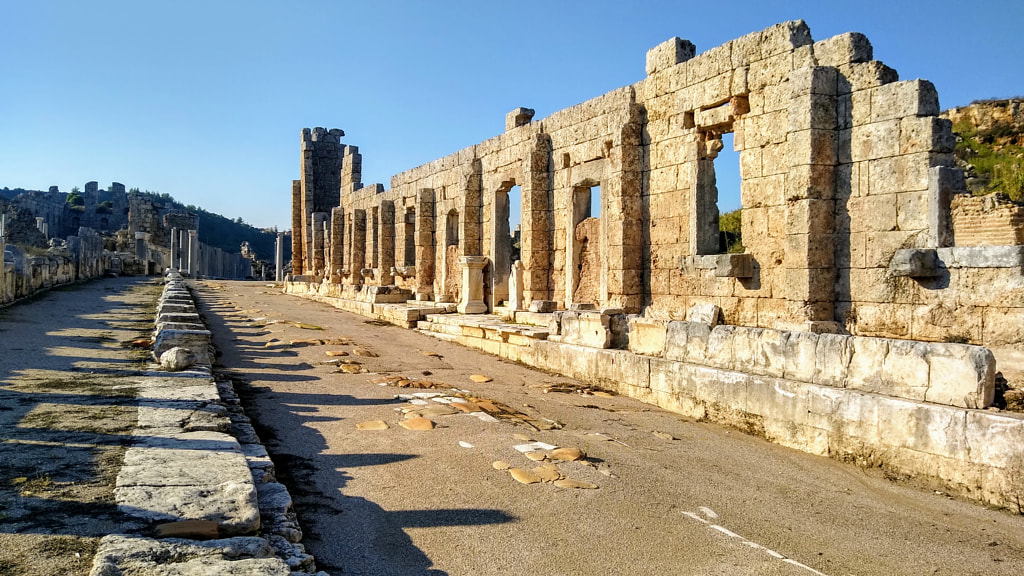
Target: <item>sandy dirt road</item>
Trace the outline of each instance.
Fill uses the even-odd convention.
[[[886,480],[876,472],[779,447],[741,432],[692,420],[625,398],[544,391],[581,383],[519,366],[472,350],[284,294],[262,283],[200,282],[197,294],[218,346],[218,370],[235,381],[292,495],[306,534],[304,541],[320,567],[334,575],[509,574],[583,575],[642,574],[919,575],[1024,574],[1024,518]],[[419,432],[400,427],[404,411],[418,407],[394,395],[422,391],[375,384],[384,376],[429,380],[473,397],[498,401],[544,429],[513,417],[490,423],[470,414],[427,414],[437,427]],[[491,464],[499,460],[526,470],[542,466],[515,448],[529,440],[585,450],[587,461],[555,464],[560,475],[596,485],[597,489],[564,489],[547,482],[525,485]],[[387,430],[358,430],[357,424],[382,420]],[[346,374],[329,361],[358,361]],[[471,375],[489,376],[490,382],[473,382]]]

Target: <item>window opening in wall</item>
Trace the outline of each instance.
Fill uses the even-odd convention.
[[[456,301],[460,299],[461,276],[459,237],[459,212],[453,209],[447,213],[445,228],[445,240],[443,288],[446,295]]]
[[[599,184],[581,186],[574,189],[574,204],[573,209],[576,221],[571,245],[573,252],[572,283],[572,303],[598,303],[600,298],[600,277],[601,265],[600,242],[601,188]]]
[[[734,134],[730,132],[722,135],[723,146],[714,162],[718,195],[718,207],[719,251],[723,253],[741,253],[745,251],[742,242],[741,217],[741,181],[739,153],[735,149]]]
[[[411,207],[406,209],[404,220],[404,253],[403,266],[415,266],[415,208]]]
[[[485,274],[485,284],[490,285],[490,291],[485,291],[486,300],[492,303],[503,302],[508,299],[513,264],[521,258],[522,190],[513,179],[503,183],[494,193],[493,218],[494,233],[492,248],[493,267],[488,278]]]
[[[512,183],[508,183],[495,193],[495,236],[496,240],[495,261],[496,266],[503,272],[508,272],[515,261],[521,259],[522,192],[521,187]]]
[[[741,216],[739,156],[734,150],[734,140],[732,132],[716,129],[704,133],[698,166],[693,217],[694,235],[692,239],[696,254],[715,254],[744,252],[740,225]]]

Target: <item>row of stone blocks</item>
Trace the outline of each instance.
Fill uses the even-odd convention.
[[[993,404],[995,389],[995,360],[991,350],[979,346],[778,330],[716,324],[719,314],[716,308],[706,310],[696,306],[690,314],[691,321],[673,321],[626,315],[619,309],[575,310],[547,314],[515,313],[516,322],[546,325],[550,341],[604,349],[627,349],[634,353],[719,369],[842,388],[854,389],[908,399],[967,408],[985,408]]]
[[[308,575],[316,570],[314,562],[299,542],[302,536],[287,489],[275,480],[275,469],[230,383],[213,381],[209,367],[212,356],[210,333],[201,322],[191,295],[177,272],[171,271],[158,305],[155,355],[162,360],[176,350],[186,350],[197,366],[174,365],[169,371],[148,372],[138,381],[139,395],[138,424],[117,480],[114,496],[120,510],[133,519],[122,534],[104,536],[94,559],[91,576],[142,574],[254,574],[281,576]]]
[[[158,302],[153,352],[154,358],[166,368],[186,368],[192,364],[207,366],[212,365],[212,337],[210,331],[206,329],[195,306],[192,295],[187,288],[183,277],[177,270],[168,270],[165,287]],[[184,351],[174,353],[174,348]],[[192,355],[191,359],[187,358],[188,352]]]
[[[1019,415],[904,398],[856,383],[873,371],[881,388],[885,377],[910,378],[918,370],[924,384],[931,377],[953,379],[955,373],[984,389],[975,396],[960,396],[966,403],[988,398],[993,364],[990,351],[981,347],[742,328],[694,322],[673,322],[606,316],[604,324],[626,327],[629,344],[621,349],[568,343],[580,336],[570,324],[580,318],[600,324],[601,311],[534,314],[530,323],[539,325],[546,316],[549,328],[563,333],[519,343],[496,341],[471,329],[478,324],[456,315],[429,316],[419,331],[528,365],[582,380],[687,416],[741,428],[780,445],[912,476],[939,489],[994,505],[1011,507],[1024,491],[1024,419]],[[452,328],[462,320],[465,328],[458,334]],[[727,351],[732,341],[732,359]],[[570,318],[568,334],[565,319]]]

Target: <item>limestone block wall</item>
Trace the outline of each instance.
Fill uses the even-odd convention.
[[[508,222],[509,194],[522,196],[521,247],[523,304],[550,299],[563,309],[575,303],[617,308],[654,318],[682,321],[696,304],[720,306],[727,324],[764,328],[937,340],[956,338],[988,343],[984,328],[963,330],[984,323],[966,293],[972,285],[999,276],[986,295],[1015,311],[1013,273],[960,263],[928,278],[896,274],[891,270],[898,251],[960,246],[955,227],[965,221],[960,199],[951,213],[951,204],[963,187],[962,174],[953,168],[951,122],[940,118],[935,88],[925,80],[899,81],[897,73],[876,59],[866,37],[854,32],[815,42],[804,21],[781,23],[699,53],[690,42],[675,37],[647,52],[646,76],[637,82],[537,120],[527,107],[510,111],[502,134],[392,177],[389,188],[359,182],[360,154],[324,129],[303,132],[303,179],[293,189],[294,256],[306,267],[293,273],[345,286],[398,286],[421,300],[453,301],[462,291],[459,258],[484,256],[484,302],[489,310],[508,299],[512,249]],[[739,156],[744,254],[723,254],[718,232],[718,157],[728,133]],[[1000,341],[1022,343],[1018,336],[1002,335]],[[314,212],[328,225],[311,226]]]
[[[110,269],[112,254],[103,250],[102,238],[91,229],[81,228],[78,236],[68,237],[66,249],[53,249],[44,256],[31,257],[15,245],[7,244],[0,235],[0,238],[0,306],[6,305],[41,291],[52,287],[97,277]]]
[[[990,350],[983,347],[950,343],[935,343],[830,334],[818,334],[724,325],[714,327],[701,323],[634,318],[630,323],[629,345],[632,352],[702,366],[815,384],[882,394],[888,396],[968,408],[986,408],[994,399],[995,360]]]

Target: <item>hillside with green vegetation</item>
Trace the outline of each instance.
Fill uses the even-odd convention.
[[[957,165],[965,171],[969,190],[976,195],[1002,193],[1015,202],[1024,203],[1024,100],[1016,98],[1005,100],[986,100],[974,102],[967,106],[952,109],[942,114],[953,122],[953,130],[957,138],[955,153]]]
[[[198,232],[200,241],[230,253],[238,253],[242,242],[248,242],[259,260],[273,261],[276,238],[276,229],[259,229],[247,223],[240,217],[232,219],[208,211],[194,205],[183,205],[168,194],[132,189],[129,193],[137,193],[151,198],[167,207],[190,211],[198,215]]]

